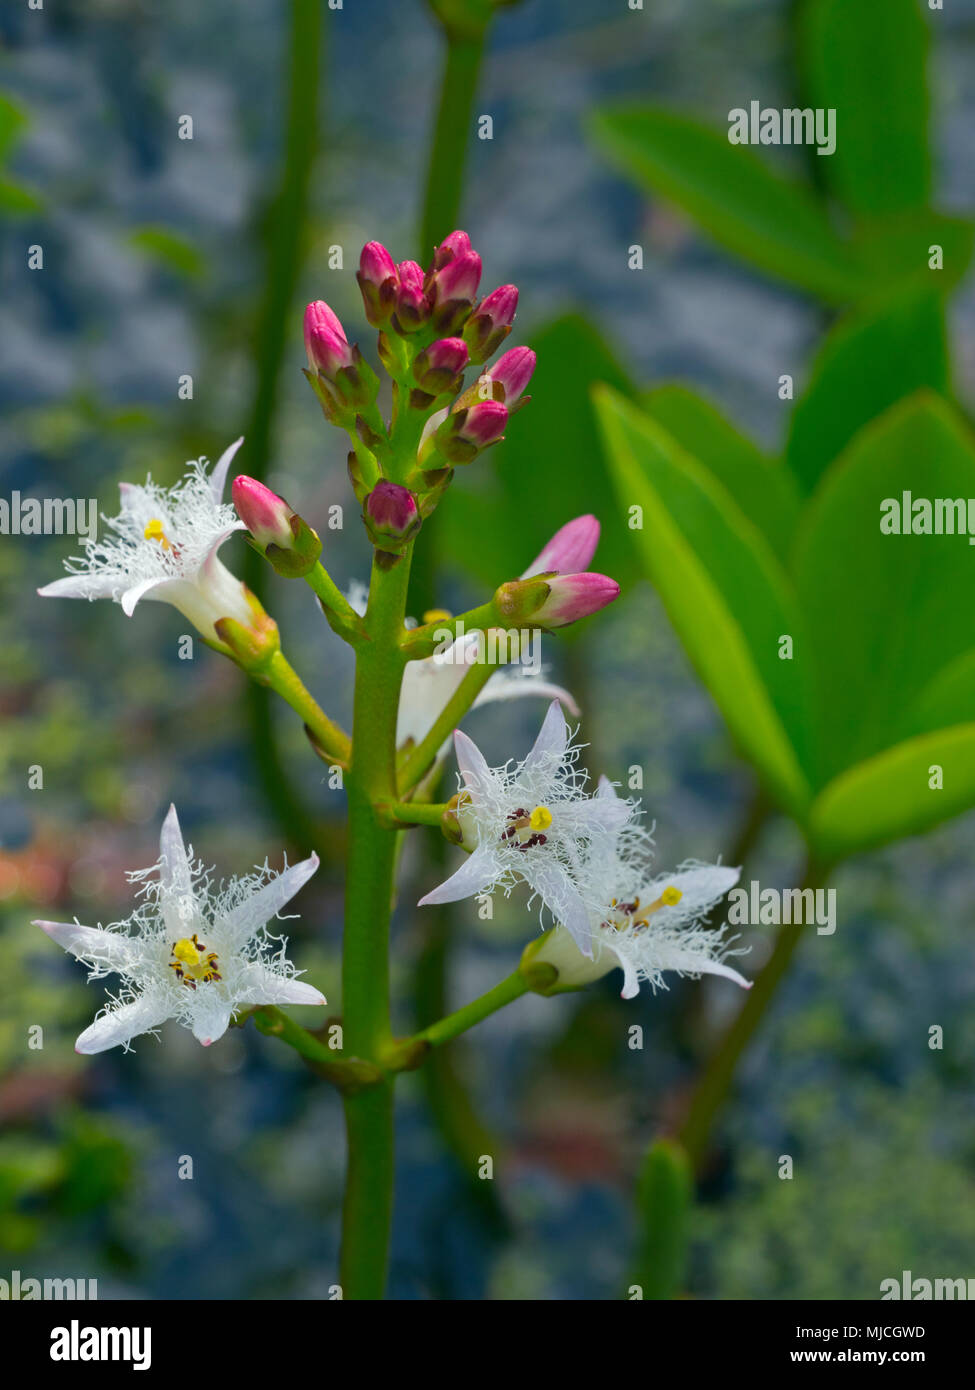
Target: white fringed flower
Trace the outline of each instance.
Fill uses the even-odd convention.
[[[224,452],[209,476],[203,459],[192,463],[182,480],[168,491],[148,479],[144,485],[121,484],[121,514],[105,519],[113,534],[103,540],[85,540],[85,555],[67,562],[69,575],[38,590],[42,596],[95,599],[108,598],[119,603],[129,617],[142,599],[166,602],[176,607],[210,642],[219,641],[213,623],[226,616],[250,628],[254,618],[245,587],[220,561],[216,552],[234,531],[246,529],[231,505],[221,502],[229,465],[243,441],[241,437]]]
[[[721,975],[748,989],[751,983],[727,963],[728,958],[743,954],[721,928],[712,930],[703,925],[704,919],[738,881],[740,869],[688,861],[674,874],[653,874],[650,864],[650,839],[641,830],[626,826],[620,835],[595,842],[586,862],[587,891],[598,903],[591,917],[594,951],[591,960],[581,953],[571,933],[561,924],[528,952],[529,961],[551,963],[558,971],[560,985],[582,986],[620,967],[624,973],[622,997],[631,998],[638,993],[641,980],[649,982],[652,989],[665,988],[664,973],[672,971],[682,976]],[[619,801],[611,785],[603,779],[596,797],[611,803]]]
[[[453,736],[462,784],[458,815],[466,844],[473,849],[468,859],[451,877],[421,900],[421,905],[454,901],[525,882],[555,920],[569,929],[581,952],[591,953],[591,919],[595,906],[587,880],[586,862],[592,849],[620,831],[635,813],[632,804],[617,797],[585,794],[586,774],[575,767],[578,755],[557,699],[551,705],[532,749],[522,762],[491,768],[473,742],[459,730]]]
[[[266,927],[318,869],[316,854],[276,875],[266,865],[249,875],[216,885],[200,861],[193,861],[184,845],[175,809],[171,807],[162,827],[159,864],[128,876],[141,884],[142,902],[128,920],[95,929],[75,923],[36,922],[48,935],[89,967],[89,980],[117,973],[122,984],[118,994],[76,1041],[76,1051],[89,1055],[120,1045],[127,1050],[133,1037],[156,1030],[167,1019],[177,1019],[206,1047],[221,1037],[240,1008],[277,1004],[325,1005],[326,999],[317,989],[298,980],[293,964],[286,958],[286,939],[273,936]]]

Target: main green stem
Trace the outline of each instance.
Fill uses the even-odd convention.
[[[343,1052],[347,1057],[376,1063],[391,1039],[388,949],[397,835],[382,825],[375,806],[396,800],[396,718],[404,663],[398,645],[403,626],[410,560],[409,552],[389,570],[374,562],[366,624],[368,638],[357,651],[353,725],[353,754],[347,777],[349,840],[343,956]],[[344,1203],[340,1282],[346,1299],[382,1299],[385,1288],[393,1199],[394,1153],[392,1080],[344,1097],[348,1150],[347,1180]]]

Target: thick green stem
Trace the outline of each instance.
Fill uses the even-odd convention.
[[[340,1279],[344,1299],[380,1300],[384,1297],[390,1233],[394,1174],[393,1082],[387,1082],[344,1098],[348,1154],[345,1193],[343,1205],[343,1231]]]
[[[398,646],[403,626],[410,557],[408,552],[392,569],[375,560],[366,619],[367,639],[357,651],[353,729],[353,754],[348,774],[349,840],[343,958],[343,1022],[345,1055],[352,1058],[377,1063],[391,1041],[388,949],[397,835],[382,824],[376,805],[395,800],[396,719],[404,663]],[[341,1281],[345,1299],[382,1298],[387,1263],[393,1192],[393,1084],[387,1083],[344,1097],[348,1146],[348,1178],[343,1213]]]
[[[714,1119],[728,1098],[738,1063],[763,1020],[780,983],[785,976],[804,930],[804,925],[780,926],[773,953],[757,978],[736,1018],[717,1043],[695,1089],[678,1137],[695,1167],[701,1167]],[[804,878],[802,889],[822,887],[828,876],[828,868],[810,863]]]

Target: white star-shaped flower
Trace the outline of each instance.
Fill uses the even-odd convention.
[[[629,999],[638,994],[640,981],[648,981],[653,989],[666,988],[663,973],[672,971],[682,976],[721,975],[748,989],[751,983],[727,963],[727,958],[742,954],[722,928],[712,930],[703,925],[704,919],[738,881],[740,869],[688,861],[674,874],[653,873],[650,862],[651,839],[637,827],[626,826],[620,834],[595,840],[586,863],[587,894],[597,903],[590,917],[594,950],[592,959],[583,955],[565,924],[559,926],[530,951],[530,960],[549,963],[558,970],[560,985],[583,985],[619,967],[624,973],[622,997]],[[596,799],[618,802],[615,791],[603,778]]]
[[[74,923],[36,922],[48,935],[89,967],[89,980],[117,973],[122,984],[118,994],[76,1041],[76,1051],[90,1055],[121,1044],[126,1050],[134,1036],[155,1030],[168,1019],[178,1019],[206,1047],[221,1037],[240,1008],[277,1004],[325,1005],[326,999],[316,988],[300,981],[285,954],[287,941],[268,932],[267,926],[316,871],[319,861],[315,855],[276,874],[265,865],[249,875],[216,885],[201,862],[192,860],[184,844],[174,806],[162,826],[159,863],[150,869],[129,874],[130,880],[142,882],[142,902],[129,919],[102,929]]]
[[[635,815],[632,804],[615,796],[586,795],[586,773],[577,769],[578,747],[574,746],[558,700],[551,704],[533,748],[522,762],[491,768],[473,742],[458,729],[453,738],[462,781],[458,815],[466,844],[473,848],[468,860],[449,878],[421,900],[421,905],[454,901],[525,882],[555,920],[567,928],[583,953],[591,954],[591,913],[595,906],[587,882],[586,863],[592,846],[619,831]]]
[[[129,617],[142,599],[166,602],[176,607],[210,642],[219,642],[213,623],[226,616],[250,628],[255,618],[244,585],[222,564],[216,552],[234,531],[246,529],[231,505],[222,502],[228,468],[243,441],[241,437],[224,452],[209,476],[203,460],[195,461],[178,484],[167,490],[147,479],[145,485],[121,484],[121,514],[105,521],[113,534],[102,540],[85,540],[85,555],[67,562],[69,575],[38,590],[42,596],[95,599],[107,598],[119,603]]]

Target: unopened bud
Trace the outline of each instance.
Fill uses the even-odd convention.
[[[398,269],[398,284],[395,313],[395,325],[401,333],[408,334],[415,331],[426,323],[430,315],[430,301],[425,290],[423,269],[415,262],[407,260],[400,263]]]
[[[503,400],[510,413],[517,403],[526,404],[528,399],[522,400],[523,393],[529,383],[535,368],[537,356],[533,350],[525,347],[519,347],[510,350],[503,355],[487,374],[493,383],[498,384],[503,388]]]
[[[243,475],[236,478],[232,486],[232,498],[238,514],[248,528],[256,548],[264,554],[279,574],[288,577],[299,577],[308,573],[317,561],[322,549],[320,538],[289,505],[286,501],[255,479]]]
[[[508,416],[505,406],[499,402],[486,401],[449,414],[433,435],[437,451],[451,464],[461,464],[471,462],[481,450],[503,438]]]
[[[366,317],[373,326],[382,327],[387,324],[396,306],[398,287],[398,274],[396,265],[388,250],[379,242],[373,241],[366,244],[361,253],[357,279],[363,299]]]
[[[464,325],[463,336],[470,350],[471,362],[482,363],[492,356],[510,332],[516,312],[518,300],[518,289],[513,285],[504,285],[495,290],[481,301]]]
[[[304,339],[310,370],[319,372],[328,380],[333,380],[339,371],[353,362],[353,354],[340,321],[328,304],[323,301],[315,301],[306,307],[304,318]]]
[[[434,398],[449,391],[456,392],[462,384],[460,378],[468,361],[468,347],[462,338],[445,338],[433,342],[417,356],[413,364],[413,376],[419,388]]]
[[[406,487],[386,481],[380,481],[370,492],[365,500],[363,518],[371,540],[376,548],[394,554],[400,553],[419,528],[422,520],[413,494]]]

